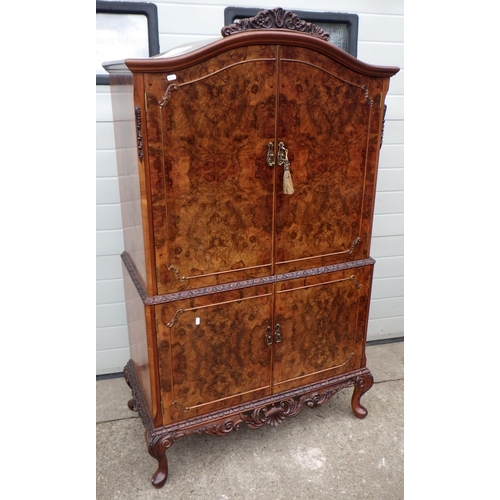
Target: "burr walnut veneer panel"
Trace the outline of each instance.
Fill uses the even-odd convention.
[[[165,92],[165,84],[154,74],[145,76],[148,98],[153,102],[148,105],[148,126],[159,132],[150,143],[150,154],[158,165],[152,191],[156,260],[158,271],[158,293],[165,293],[180,289],[271,274],[273,201],[273,171],[266,163],[267,143],[274,138],[276,77],[275,48],[252,47],[255,53],[253,57],[241,49],[221,55],[176,74],[177,82],[164,106],[157,106]],[[179,271],[182,282],[176,280],[174,268]]]

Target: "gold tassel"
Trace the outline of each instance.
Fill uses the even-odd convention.
[[[293,182],[289,168],[289,164],[285,164],[284,168],[283,185],[283,193],[289,195],[293,194],[294,192]]]

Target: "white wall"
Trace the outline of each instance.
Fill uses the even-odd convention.
[[[392,79],[387,101],[387,111],[383,145],[380,160],[371,256],[376,259],[368,335],[368,341],[403,336],[403,220],[404,204],[403,200],[404,96],[404,32],[403,0],[313,0],[305,1],[289,0],[285,3],[269,3],[246,0],[223,3],[219,0],[191,1],[180,0],[176,1],[157,0],[161,53],[184,43],[220,37],[220,28],[224,25],[224,9],[228,6],[273,8],[279,6],[289,10],[309,10],[355,13],[359,15],[358,59],[371,64],[400,67],[401,71]],[[97,291],[96,338],[97,342],[96,365],[98,375],[121,372],[129,358],[128,339],[120,257],[123,247],[116,162],[109,86],[96,86],[96,213]]]

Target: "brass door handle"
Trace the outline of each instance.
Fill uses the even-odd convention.
[[[275,326],[274,337],[274,342],[276,343],[280,343],[282,342],[281,329],[280,324],[276,324]],[[266,328],[265,341],[266,345],[268,346],[272,345],[273,341],[273,339],[271,333],[271,326],[267,326]]]
[[[287,164],[289,165],[288,155],[288,151],[285,147],[284,143],[280,142],[278,145],[278,154],[277,152],[278,160],[278,165],[282,166],[283,165]]]
[[[288,150],[285,146],[283,142],[278,143],[277,161],[279,166],[284,166],[283,183],[283,193],[289,195],[294,193],[294,189],[290,169],[290,162],[288,159]],[[275,163],[274,148],[273,142],[268,142],[268,148],[266,162],[269,167],[274,167]]]

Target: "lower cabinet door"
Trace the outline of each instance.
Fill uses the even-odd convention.
[[[272,347],[269,343],[273,298],[271,293],[254,296],[255,290],[247,289],[239,292],[243,297],[231,300],[231,293],[217,297],[220,301],[214,303],[214,297],[205,297],[183,301],[157,307],[158,329],[158,359],[164,424],[200,415],[271,394],[271,359]]]
[[[316,382],[363,367],[365,362],[364,350],[373,265],[368,265],[343,271],[300,278],[277,283],[212,294],[155,306],[159,377],[164,425],[201,415]]]
[[[369,298],[373,265],[339,272],[283,282],[277,289],[275,299],[275,326],[273,376],[273,392],[279,392],[318,381],[357,369],[364,365],[364,346],[368,316]]]

